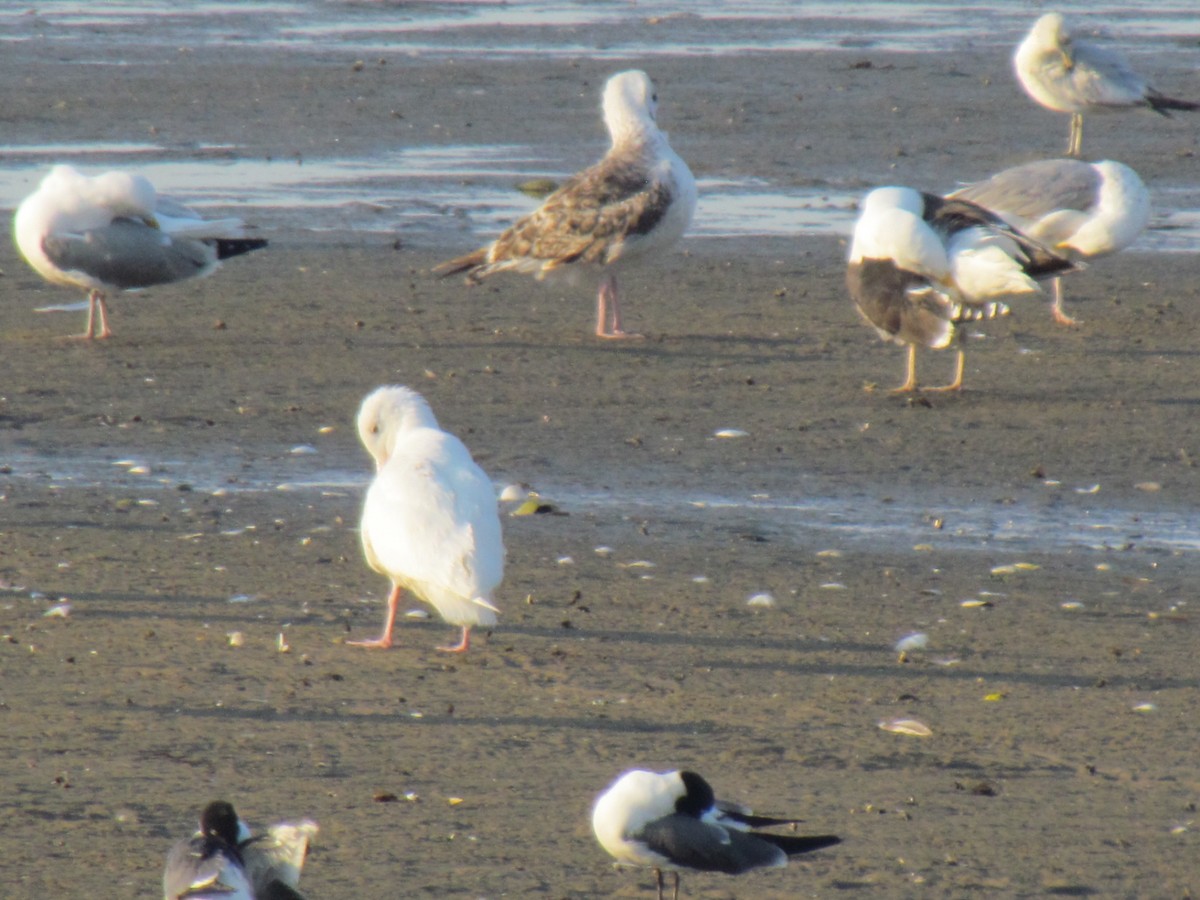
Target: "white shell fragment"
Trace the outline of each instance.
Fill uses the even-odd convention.
[[[916,632],[908,635],[898,640],[894,646],[895,651],[902,653],[923,649],[929,644],[929,637],[926,633]]]
[[[1157,711],[1157,707],[1156,704],[1148,702],[1143,702],[1132,707],[1133,712],[1146,713]]]
[[[990,600],[974,599],[973,598],[961,601],[960,606],[963,608],[983,608],[990,607],[994,604]]]
[[[228,643],[230,647],[238,648],[243,646],[245,642],[245,636],[243,632],[239,631],[228,632],[227,635]]]
[[[763,607],[767,608],[774,607],[776,603],[774,596],[768,592],[762,592],[751,595],[746,601],[747,605],[753,607]]]
[[[730,428],[714,431],[714,437],[721,438],[739,438],[749,436],[748,432],[740,429]]]
[[[48,608],[43,614],[44,617],[60,617],[65,618],[70,615],[72,608],[72,604],[65,600]]]
[[[880,729],[893,733],[924,737],[932,736],[932,730],[919,720],[902,718],[880,720],[878,724]]]
[[[292,447],[288,452],[292,455],[313,455],[318,453],[317,449],[311,445],[304,444]]]
[[[499,500],[503,502],[518,502],[526,500],[529,496],[529,491],[525,486],[515,483],[510,483],[503,488],[499,495]]]
[[[405,612],[405,617],[412,619],[429,619],[429,613],[425,609],[415,608]]]
[[[1060,604],[1060,608],[1067,610],[1071,610],[1082,609],[1084,606],[1083,602],[1072,600],[1070,601],[1065,601]]]

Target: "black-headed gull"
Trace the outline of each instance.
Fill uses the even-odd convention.
[[[318,831],[317,824],[307,819],[297,823],[276,823],[259,835],[254,835],[227,801],[213,801],[202,811],[199,831],[194,836],[175,845],[169,854],[163,880],[165,900],[304,900],[296,890],[310,841]]]
[[[621,865],[648,867],[654,869],[659,900],[663,898],[663,869],[674,872],[674,898],[678,899],[680,871],[740,874],[757,868],[786,866],[789,857],[838,844],[841,839],[832,835],[805,836],[757,831],[751,829],[794,824],[797,820],[755,816],[741,806],[717,800],[710,785],[698,774],[688,771],[655,772],[635,770],[624,773],[598,797],[593,807],[592,826],[600,845]]]

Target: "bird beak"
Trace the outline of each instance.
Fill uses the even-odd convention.
[[[1060,53],[1062,58],[1062,64],[1067,71],[1073,70],[1075,64],[1071,53],[1066,49],[1060,49]]]

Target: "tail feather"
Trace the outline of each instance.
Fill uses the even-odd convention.
[[[1024,271],[1032,278],[1040,280],[1050,277],[1056,277],[1074,271],[1078,271],[1087,267],[1083,262],[1070,259],[1037,242],[1030,240],[1021,244],[1029,259],[1028,263],[1023,266]]]
[[[217,250],[218,259],[222,260],[248,253],[267,246],[269,241],[259,238],[239,238],[235,239],[217,238],[215,242]]]
[[[955,304],[951,311],[951,321],[956,323],[976,321],[984,321],[1009,315],[1011,310],[1004,302],[992,301],[977,305]]]
[[[433,274],[439,277],[445,277],[464,272],[471,276],[473,270],[483,266],[487,263],[487,248],[481,248],[473,252],[436,265],[431,270]]]
[[[472,598],[472,603],[495,613],[499,614],[502,612],[498,608],[486,599],[481,597]]]

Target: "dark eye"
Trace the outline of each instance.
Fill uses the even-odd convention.
[[[652,102],[657,103],[657,93],[652,93],[651,98]]]
[[[371,433],[374,434],[378,434],[379,432],[379,427],[377,424],[372,426]]]

